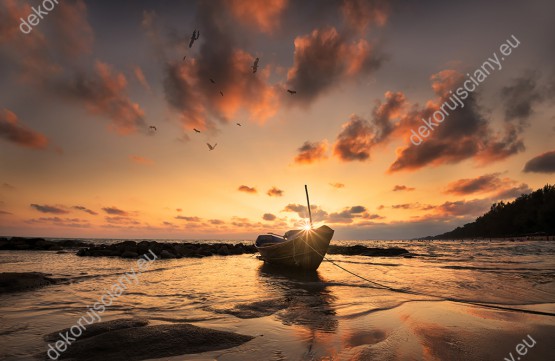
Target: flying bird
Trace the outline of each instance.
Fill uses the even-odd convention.
[[[239,126],[243,126],[239,123],[235,123]]]
[[[288,92],[292,95],[297,93],[297,91],[293,90],[287,89],[287,93]]]
[[[211,83],[215,84],[216,83],[214,79],[211,78],[209,79]]]
[[[151,129],[155,131],[157,131],[157,130],[156,126],[150,126],[149,129]]]
[[[185,61],[186,57],[186,55],[185,55],[182,60],[183,61]]]
[[[222,91],[220,91],[221,96],[223,97],[224,95]]]
[[[214,150],[217,145],[217,143],[216,143],[212,146],[211,144],[207,143],[206,143],[210,151]]]
[[[201,133],[201,131],[195,128],[193,130],[197,133]]]
[[[190,39],[189,48],[191,48],[195,41],[199,39],[200,33],[200,32],[195,29]]]
[[[256,73],[258,68],[258,66],[259,58],[257,57],[254,62],[253,67],[252,65],[253,73]]]

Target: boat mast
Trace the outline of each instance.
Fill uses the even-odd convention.
[[[305,185],[305,191],[307,200],[308,208],[310,223],[310,227],[312,230],[313,226],[311,212],[311,210],[309,198],[308,192],[307,185]]]

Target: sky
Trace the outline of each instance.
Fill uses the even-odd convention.
[[[307,210],[304,185],[308,185],[315,225],[327,224],[336,231],[334,239],[406,239],[442,233],[469,222],[489,210],[492,203],[512,200],[552,182],[555,171],[555,39],[552,23],[555,5],[551,0],[467,2],[380,0],[341,0],[307,1],[280,0],[150,1],[65,0],[60,2],[0,0],[0,235],[93,238],[251,239],[264,232],[280,233],[306,224]]]

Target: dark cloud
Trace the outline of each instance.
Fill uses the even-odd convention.
[[[276,215],[269,213],[265,213],[262,218],[267,221],[274,221],[277,217]]]
[[[275,187],[272,187],[272,188],[268,190],[266,194],[269,196],[279,197],[283,196],[284,191],[279,189]]]
[[[410,187],[408,187],[404,185],[395,185],[393,189],[394,192],[399,191],[414,191],[415,189],[416,188]]]
[[[254,194],[258,192],[257,191],[256,188],[247,186],[245,185],[240,185],[242,186],[238,187],[238,191]]]
[[[31,204],[30,206],[43,213],[60,214],[65,214],[69,213],[69,212],[59,207],[46,205]]]
[[[175,217],[175,219],[188,221],[189,222],[200,222],[204,221],[199,217],[195,216],[183,216],[179,215]]]
[[[533,158],[526,163],[524,167],[524,172],[544,173],[555,173],[555,151],[550,151],[539,155]]]
[[[80,210],[89,214],[94,215],[98,215],[98,213],[85,207],[81,206],[74,206],[73,209]]]
[[[281,212],[292,212],[296,213],[301,218],[308,218],[309,216],[308,211],[308,207],[303,205],[297,204],[288,204]],[[311,211],[313,219],[316,222],[326,220],[328,216],[328,213],[316,205],[311,205]]]
[[[502,190],[493,197],[492,196],[492,201],[497,201],[502,200],[513,199],[518,197],[523,194],[528,194],[534,191],[526,184],[521,184],[521,185]]]
[[[129,214],[129,213],[116,207],[105,207],[101,209],[103,210],[103,211],[110,215],[124,216],[128,216]]]
[[[379,68],[383,60],[383,56],[370,44],[364,39],[352,41],[347,35],[339,33],[334,27],[314,30],[310,34],[296,37],[294,41],[294,64],[289,70],[287,76],[287,88],[296,90],[297,94],[287,98],[293,101],[308,104],[343,80],[369,74]]]
[[[461,179],[454,182],[449,183],[445,191],[444,192],[448,194],[465,195],[475,193],[484,193],[493,191],[498,189],[506,183],[507,183],[507,180],[503,180],[499,177],[499,173],[495,173],[493,174],[487,174],[476,178],[468,179]]]
[[[365,214],[366,210],[365,206],[355,206],[351,207],[344,208],[341,212],[330,213],[326,220],[327,222],[332,223],[352,223],[355,218],[361,218],[365,216],[369,217],[369,215]]]
[[[542,101],[543,97],[537,83],[537,74],[531,72],[521,77],[513,80],[511,85],[503,87],[501,91],[501,97],[504,104],[506,120],[517,120],[522,123],[526,122],[532,114],[534,110],[534,106]]]
[[[319,142],[312,142],[306,141],[298,150],[298,154],[295,156],[294,161],[299,164],[310,164],[314,162],[322,160],[327,158],[327,154],[328,144],[326,140]]]
[[[47,137],[40,133],[33,130],[25,125],[21,124],[16,114],[6,109],[0,111],[0,138],[18,145],[24,147],[35,149],[46,149],[48,146],[48,141]]]

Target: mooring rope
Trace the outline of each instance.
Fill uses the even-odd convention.
[[[393,292],[424,296],[436,298],[442,301],[447,301],[471,305],[516,312],[534,314],[555,317],[555,313],[531,310],[501,306],[488,302],[480,302],[456,299],[454,298],[448,298],[441,296],[433,295],[415,291],[390,287],[370,280],[343,267],[339,265],[334,261],[321,254],[319,251],[314,248],[302,237],[303,241],[315,252],[325,260],[344,271],[361,279],[375,285],[379,285],[379,289],[385,289]]]

